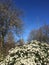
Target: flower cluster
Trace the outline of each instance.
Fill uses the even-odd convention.
[[[26,44],[22,46],[17,46],[13,49],[9,50],[9,54],[5,59],[4,61],[0,63],[0,65],[49,65],[49,45],[46,43],[40,43],[39,41],[33,40],[35,41],[31,41],[30,44]]]

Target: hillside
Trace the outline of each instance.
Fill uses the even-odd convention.
[[[49,45],[46,43],[40,43],[39,41],[33,40],[35,41],[32,41],[28,44],[21,46],[16,46],[16,47],[11,49],[10,51],[9,49],[9,55],[3,60],[5,61],[0,62],[0,65],[49,65]]]

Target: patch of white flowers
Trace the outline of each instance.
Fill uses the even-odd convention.
[[[39,41],[33,40],[35,41],[31,41],[30,44],[28,44],[21,46],[17,46],[13,49],[9,50],[9,54],[5,59],[4,61],[0,62],[0,65],[49,65],[49,45],[46,43],[40,43]]]

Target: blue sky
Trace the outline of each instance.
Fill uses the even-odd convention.
[[[36,29],[43,25],[44,23],[49,24],[49,0],[14,0],[15,5],[19,8],[24,12],[24,17],[22,17],[22,20],[25,24],[25,30],[23,36],[24,40],[27,40],[27,38],[29,34],[29,33],[32,29]]]

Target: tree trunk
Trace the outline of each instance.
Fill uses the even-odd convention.
[[[2,35],[2,47],[4,47],[4,37]]]
[[[4,36],[2,33],[1,41],[2,40],[1,44],[2,42],[1,50],[1,54],[4,59],[5,55],[5,49],[4,40]]]

